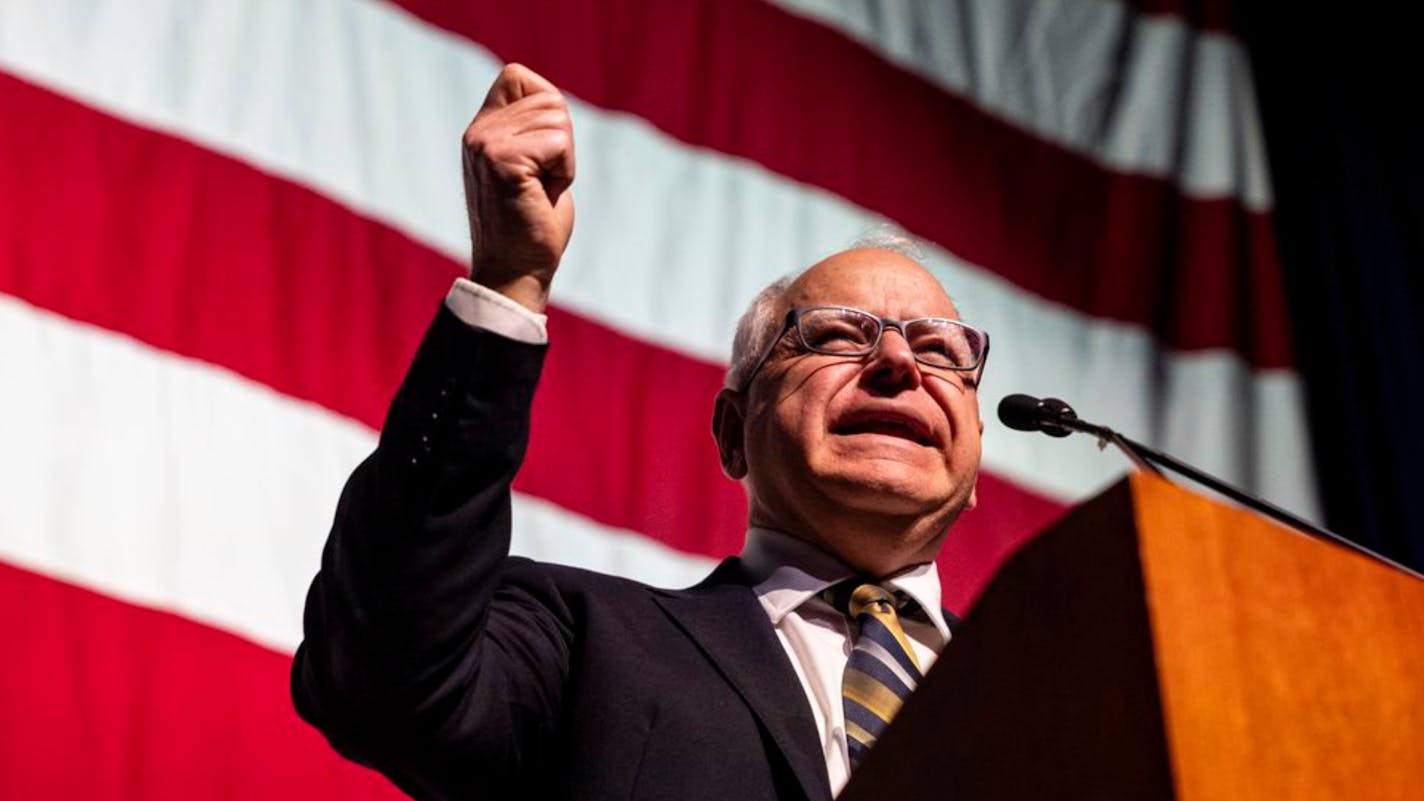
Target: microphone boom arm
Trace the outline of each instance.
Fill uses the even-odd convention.
[[[1306,520],[1282,508],[1251,494],[1165,453],[1131,439],[1105,426],[1101,426],[1079,419],[1073,409],[1063,401],[1053,398],[1040,399],[1022,395],[1012,395],[1003,399],[999,408],[999,416],[1007,425],[1018,430],[1037,430],[1056,437],[1066,436],[1071,432],[1085,433],[1097,437],[1100,449],[1111,443],[1120,449],[1136,467],[1146,472],[1165,478],[1161,468],[1168,469],[1285,525],[1350,549],[1423,580],[1424,575],[1404,565]]]
[[[1104,426],[1099,426],[1080,419],[1065,405],[1051,423],[1044,420],[1045,424],[1061,427],[1070,431],[1089,434],[1097,438],[1099,449],[1104,448],[1110,443],[1120,449],[1139,470],[1159,476],[1163,476],[1162,472],[1144,452],[1150,449],[1127,438],[1114,430]]]

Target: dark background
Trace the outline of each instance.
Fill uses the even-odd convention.
[[[1419,41],[1405,41],[1412,28],[1404,22],[1362,13],[1329,13],[1327,21],[1247,3],[1241,29],[1252,61],[1275,191],[1275,211],[1300,371],[1305,381],[1320,492],[1329,528],[1416,569],[1424,569],[1424,416],[1415,408],[1424,397],[1424,224],[1424,127],[1419,120],[1424,99]]]

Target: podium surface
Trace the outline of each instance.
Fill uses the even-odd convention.
[[[942,657],[853,778],[842,798],[1068,799],[1424,799],[1424,581],[1336,545],[1310,537],[1140,473],[1074,510],[1011,558],[983,594]]]

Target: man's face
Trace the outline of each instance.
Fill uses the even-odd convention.
[[[887,327],[874,354],[857,358],[805,352],[792,330],[781,338],[743,398],[745,467],[754,524],[776,527],[811,541],[860,569],[883,572],[934,557],[944,532],[962,508],[972,505],[979,460],[981,427],[973,376],[921,366],[899,332]],[[810,269],[791,286],[783,309],[826,305],[849,306],[898,321],[930,316],[958,319],[957,311],[936,280],[918,264],[896,253],[875,248],[841,252]]]

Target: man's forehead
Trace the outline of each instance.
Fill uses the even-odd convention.
[[[898,252],[875,248],[863,248],[839,252],[812,266],[795,280],[786,293],[786,307],[802,307],[812,305],[851,305],[885,316],[896,317],[932,316],[958,316],[954,305],[936,278],[917,262]]]

